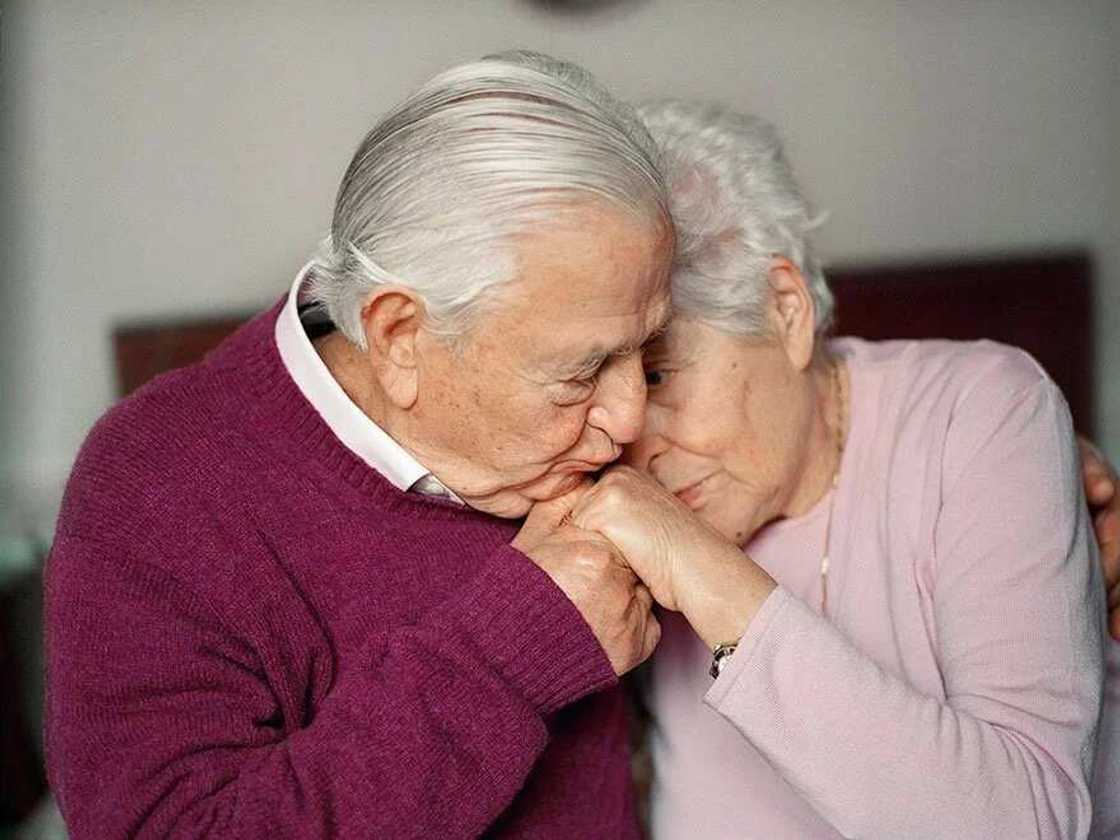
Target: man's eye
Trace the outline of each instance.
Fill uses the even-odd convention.
[[[668,375],[667,371],[656,369],[647,369],[645,372],[645,379],[647,387],[655,387],[663,385]]]
[[[587,399],[595,389],[596,381],[595,375],[562,381],[559,397],[559,404],[566,405],[579,403]]]

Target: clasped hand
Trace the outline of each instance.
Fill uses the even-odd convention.
[[[590,490],[589,482],[558,499],[535,504],[512,544],[545,571],[578,609],[604,650],[616,674],[622,675],[638,665],[652,653],[660,638],[660,626],[651,611],[653,597],[613,543],[600,533],[579,528],[570,522],[573,507],[579,498]]]
[[[647,474],[623,465],[610,468],[573,506],[572,521],[582,529],[602,534],[616,546],[662,608],[683,613],[695,631],[710,647],[738,640],[776,583],[737,547],[700,518]]]
[[[645,474],[623,465],[608,469],[595,485],[587,484],[559,499],[535,506],[514,544],[549,573],[580,610],[620,674],[642,662],[652,651],[661,633],[649,609],[653,599],[665,609],[681,612],[708,646],[738,640],[775,584],[769,576],[726,539]]]

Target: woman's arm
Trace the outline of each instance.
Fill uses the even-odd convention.
[[[933,641],[944,683],[945,701],[923,695],[867,658],[829,624],[790,596],[778,597],[748,634],[746,646],[705,700],[735,724],[829,821],[848,836],[1085,837],[1091,820],[1088,792],[1101,681],[1100,585],[1067,412],[1057,388],[1042,378],[994,412],[991,407],[1003,388],[1000,382],[980,383],[958,408],[946,444],[941,507],[935,529]]]
[[[1041,377],[1009,394],[1006,371],[993,371],[993,382],[980,382],[955,413],[946,450],[942,505],[937,521],[933,635],[944,681],[945,701],[924,695],[856,649],[837,629],[779,587],[748,617],[746,635],[704,701],[734,724],[795,788],[846,837],[1085,837],[1090,827],[1088,783],[1101,690],[1101,586],[1067,411],[1057,388]],[[671,589],[694,627],[703,623],[704,598],[689,596]],[[628,557],[643,550],[617,527],[614,534],[601,522]],[[649,511],[635,512],[633,518],[650,522]],[[612,505],[616,518],[627,505]],[[690,531],[684,525],[663,532]]]

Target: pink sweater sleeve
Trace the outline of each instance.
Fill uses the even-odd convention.
[[[1101,687],[1101,587],[1084,505],[1069,419],[1062,397],[1043,377],[1011,389],[1004,370],[1001,379],[980,383],[958,406],[945,442],[940,509],[934,529],[934,581],[931,635],[942,676],[945,699],[926,696],[867,657],[833,626],[783,589],[775,590],[751,625],[738,651],[704,700],[736,726],[773,765],[841,834],[852,837],[1083,838],[1088,834],[1091,812],[1088,789]]]

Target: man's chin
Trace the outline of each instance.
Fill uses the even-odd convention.
[[[574,490],[584,483],[592,483],[592,473],[580,470],[546,474],[531,482],[515,487],[502,490],[484,497],[463,497],[465,502],[471,507],[488,514],[503,518],[519,518],[525,516],[535,504],[556,499]]]
[[[464,498],[464,502],[470,507],[481,512],[495,517],[507,519],[517,519],[525,517],[534,504],[532,500],[512,494],[498,494],[500,495],[483,498]]]

